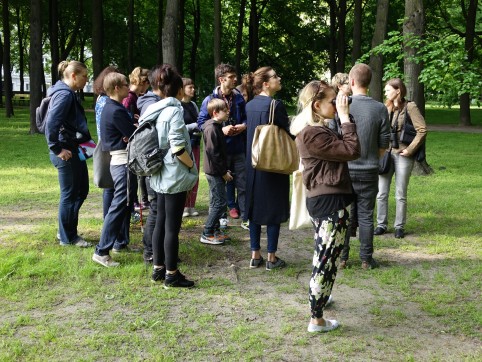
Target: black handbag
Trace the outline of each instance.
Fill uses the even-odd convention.
[[[405,105],[405,110],[404,121],[401,129],[400,138],[400,142],[406,145],[410,145],[411,143],[414,139],[417,133],[417,132],[414,127],[409,114],[408,111],[408,101],[406,107]]]
[[[387,174],[389,172],[392,165],[391,148],[389,150],[385,150],[385,152],[383,156],[379,159],[379,175]]]

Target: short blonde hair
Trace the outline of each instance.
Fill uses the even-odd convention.
[[[213,98],[208,102],[207,107],[207,109],[210,116],[211,117],[213,117],[214,112],[226,111],[228,110],[227,107],[226,103],[222,100],[218,98]]]
[[[114,94],[114,90],[116,86],[120,86],[125,82],[127,82],[126,76],[120,73],[114,72],[107,74],[104,79],[103,86],[103,87],[105,91],[108,96],[112,96]]]
[[[338,87],[339,87],[345,84],[349,84],[349,75],[346,73],[336,73],[333,77],[331,81],[331,85],[334,87],[336,92],[338,92]]]

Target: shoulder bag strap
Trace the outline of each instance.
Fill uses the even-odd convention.
[[[274,121],[274,117],[275,103],[276,102],[273,98],[270,104],[269,119],[268,124],[271,125],[272,125]]]

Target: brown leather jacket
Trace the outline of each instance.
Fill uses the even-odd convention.
[[[303,175],[303,182],[307,188],[307,197],[312,197],[327,194],[352,194],[352,188],[348,168],[347,161],[355,160],[360,157],[360,145],[356,131],[356,127],[355,123],[345,123],[341,125],[342,131],[342,136],[327,127],[323,126],[307,126],[296,136],[296,142],[304,168]]]

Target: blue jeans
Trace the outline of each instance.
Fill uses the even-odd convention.
[[[280,229],[280,224],[268,224],[267,227],[267,243],[268,241],[267,250],[268,253],[274,253],[277,251],[277,247],[279,239]],[[256,251],[260,250],[261,225],[257,224],[250,220],[249,224],[251,251]]]
[[[379,176],[378,186],[379,190],[377,197],[377,224],[386,230],[388,227],[388,198],[390,190],[390,186],[393,175],[395,174],[395,188],[396,212],[394,226],[397,229],[404,229],[406,221],[407,207],[407,191],[410,178],[414,163],[413,157],[407,157],[392,153],[391,155],[393,162],[391,167],[389,173]]]
[[[238,154],[227,154],[227,163],[229,170],[234,173],[233,181],[226,184],[227,201],[227,205],[230,209],[235,208],[239,210],[242,221],[247,221],[247,217],[245,207],[246,181],[246,157],[244,153],[240,153]],[[237,191],[237,196],[236,198],[235,188]]]
[[[205,235],[213,235],[215,231],[220,228],[219,220],[225,212],[227,204],[226,199],[226,190],[225,183],[224,179],[220,176],[214,176],[205,174],[207,179],[209,187],[209,194],[210,198],[209,211],[208,217],[205,223],[204,232]]]
[[[112,201],[105,216],[103,226],[99,243],[96,247],[95,253],[101,256],[108,255],[111,248],[120,249],[126,247],[129,241],[129,234],[131,206],[127,206],[127,178],[128,170],[125,164],[123,165],[111,165],[110,170],[114,183],[114,193]]]
[[[78,236],[78,223],[79,211],[89,192],[89,182],[87,165],[85,161],[81,161],[76,152],[72,152],[72,158],[66,161],[62,160],[54,154],[50,152],[50,159],[52,163],[57,169],[60,188],[60,193],[59,212],[58,217],[60,241],[63,244],[68,244],[75,243]]]
[[[350,170],[350,176],[355,194],[356,211],[356,215],[353,214],[354,206],[352,204],[352,211],[350,214],[350,220],[349,229],[345,237],[345,242],[341,258],[341,260],[348,260],[349,252],[349,242],[351,231],[352,219],[357,217],[359,230],[360,250],[360,259],[363,261],[370,261],[372,257],[373,253],[374,211],[377,193],[378,193],[378,171],[368,172],[358,172]]]

